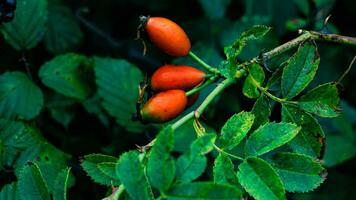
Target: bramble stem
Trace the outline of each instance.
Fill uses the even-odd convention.
[[[205,62],[201,59],[195,54],[191,51],[189,51],[189,56],[196,61],[203,67],[210,72],[214,74],[218,74],[220,73],[218,69],[214,68]]]
[[[229,86],[235,82],[235,79],[225,79],[225,80],[218,84],[216,88],[210,93],[202,103],[195,111],[194,114],[196,116],[194,117],[198,119],[205,110],[207,107],[216,96],[222,92],[225,88]]]
[[[198,92],[208,86],[216,80],[217,76],[212,76],[214,77],[209,78],[206,82],[201,85],[186,92],[186,96],[189,96],[197,92]]]
[[[175,130],[182,125],[194,117],[194,111],[193,111],[189,113],[188,114],[181,118],[173,124],[172,125],[172,129]]]

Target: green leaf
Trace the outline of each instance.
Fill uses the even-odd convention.
[[[262,86],[263,82],[265,78],[265,74],[263,69],[260,65],[256,64],[253,64],[249,66],[249,73],[247,77],[244,82],[243,89],[243,93],[246,97],[251,98],[258,98],[260,95],[260,93],[258,89],[258,86]]]
[[[112,185],[119,185],[120,183],[117,176],[116,175],[116,162],[102,162],[97,164],[98,169],[107,176],[111,178],[112,180]]]
[[[136,113],[136,109],[135,104],[137,100],[138,96],[138,85],[143,79],[142,73],[140,71],[136,66],[126,61],[121,59],[103,58],[95,57],[95,69],[96,81],[98,88],[98,94],[103,100],[102,105],[108,113],[112,116],[116,118],[117,123],[124,127],[128,130],[132,132],[141,132],[143,129],[145,127],[138,122],[134,122],[131,120],[132,114]]]
[[[49,10],[48,15],[48,29],[45,35],[44,41],[47,49],[52,53],[57,54],[64,53],[77,48],[80,44],[83,38],[83,34],[72,12],[68,7],[64,6],[61,0],[49,0],[48,9]]]
[[[38,165],[34,163],[29,163],[22,168],[18,178],[18,190],[20,198],[20,199],[25,200],[50,200],[50,194],[47,185],[45,181]]]
[[[343,136],[339,133],[336,135],[327,135],[325,154],[323,158],[327,167],[332,167],[340,164],[355,157],[356,155],[356,146],[354,141],[349,139],[348,137]]]
[[[234,168],[234,166],[231,160],[227,155],[220,153],[216,159],[215,159],[213,171],[214,181],[216,183],[228,184],[235,185],[235,186],[239,184],[237,178]]]
[[[71,53],[60,55],[55,57],[51,60],[42,65],[39,71],[39,75],[41,79],[44,84],[57,92],[66,96],[81,100],[83,100],[91,94],[91,84],[90,79],[91,79],[89,70],[90,63],[90,59],[89,59],[82,55]]]
[[[306,88],[313,79],[317,71],[320,60],[318,53],[314,45],[308,43],[299,47],[298,51],[289,59],[286,67],[284,68],[282,76],[281,85],[283,97],[287,99],[291,99],[296,96]]]
[[[240,183],[251,196],[257,200],[275,200],[286,199],[285,192],[282,181],[276,172],[272,167],[272,166],[265,161],[259,158],[255,157],[248,157],[243,163],[239,165],[239,170],[237,173],[238,179]]]
[[[223,200],[240,199],[242,195],[240,191],[235,187],[229,185],[210,182],[196,182],[192,183],[187,183],[176,185],[169,190],[166,194],[168,200],[190,200],[188,199],[197,200]]]
[[[243,112],[238,113],[232,116],[224,125],[221,130],[220,144],[221,148],[225,148],[230,150],[232,149],[240,143],[242,139],[244,139],[250,129],[251,128],[254,121],[254,115],[248,112]]]
[[[97,93],[91,97],[82,102],[81,102],[85,110],[90,114],[92,114],[96,116],[104,126],[108,128],[109,126],[110,121],[109,117],[106,113],[104,109],[101,105],[100,97],[99,97]]]
[[[316,157],[320,156],[321,150],[324,144],[319,141],[324,141],[325,137],[322,129],[318,122],[313,116],[309,114],[304,112],[297,107],[292,105],[282,104],[282,121],[287,122],[291,122],[296,124],[302,127],[302,128],[298,135],[288,144],[292,150],[298,153],[306,154],[310,156]]]
[[[131,151],[121,155],[119,160],[116,166],[116,173],[129,195],[132,199],[145,200],[154,199],[151,189],[146,176],[144,172],[144,168],[143,164],[139,161],[139,154],[135,151]]]
[[[251,28],[241,33],[241,35],[236,39],[234,43],[230,46],[225,47],[224,50],[226,56],[228,60],[232,61],[236,59],[239,54],[240,54],[242,50],[246,45],[247,42],[252,40],[256,40],[261,38],[269,32],[271,28],[266,26],[260,25],[256,25]],[[233,62],[234,63],[237,61]]]
[[[43,95],[41,90],[30,80],[27,77],[24,73],[15,71],[17,72],[7,72],[1,75],[0,76],[0,117],[5,118],[12,119],[21,118],[27,120],[32,119],[38,115],[43,105]]]
[[[264,154],[289,142],[291,140],[297,135],[301,128],[294,124],[290,123],[282,123],[284,122],[278,123],[273,122],[271,123],[267,123],[260,127],[251,134],[246,143],[245,148],[245,153],[248,155],[256,155],[256,156]]]
[[[212,0],[208,1],[202,0],[197,1],[200,3],[205,13],[206,17],[207,17],[210,19],[220,19],[224,17],[225,15],[226,10],[231,1],[232,0]]]
[[[169,153],[173,150],[174,145],[173,134],[173,130],[171,126],[169,126],[162,129],[156,138],[155,146],[154,145],[149,155],[147,166],[147,175],[150,182],[152,186],[160,190],[160,191],[164,191],[168,189],[173,181],[175,174],[175,164],[174,160]]]
[[[184,182],[189,182],[199,177],[203,173],[205,169],[207,164],[207,160],[204,155],[210,152],[213,148],[214,143],[216,138],[216,134],[205,134],[205,135],[196,139],[191,145],[190,150],[179,157],[176,163],[176,177],[177,181]]]
[[[14,183],[4,185],[1,190],[0,193],[0,199],[3,200],[20,200],[19,195],[17,191],[17,182],[12,182]]]
[[[28,50],[36,46],[40,41],[43,37],[46,31],[46,25],[48,12],[47,9],[47,0],[17,0],[17,7],[15,12],[15,16],[14,20],[9,23],[5,23],[1,28],[1,32],[2,32],[7,42],[11,44],[13,48],[19,51],[22,50]]]
[[[309,5],[308,0],[293,0],[293,2],[298,8],[305,16],[309,16],[308,15],[310,11],[310,9]]]
[[[193,121],[195,120],[191,120],[178,127],[174,132],[174,151],[179,152],[184,152],[189,151],[191,143],[197,138],[197,136],[193,127]]]
[[[273,156],[272,164],[281,178],[284,184],[286,190],[290,192],[307,192],[313,190],[319,186],[325,179],[327,173],[324,173],[324,169],[319,162],[318,162],[311,157],[306,156],[301,154],[292,153],[288,153],[284,152],[285,153],[278,153]]]
[[[53,93],[55,94],[48,96],[50,97],[46,99],[46,106],[50,112],[51,117],[59,123],[61,124],[67,129],[70,123],[74,118],[76,113],[75,112],[74,106],[76,102],[74,99],[66,97],[57,93]]]
[[[251,112],[255,117],[254,123],[253,126],[254,128],[258,128],[260,126],[268,122],[269,121],[269,117],[271,114],[271,106],[269,100],[265,95],[261,94],[261,95],[256,101],[251,111]]]
[[[73,178],[70,172],[70,168],[65,168],[67,169],[63,169],[58,175],[55,181],[55,189],[53,193],[53,199],[56,200],[67,200],[67,188],[71,187],[70,186],[70,182]],[[73,180],[72,183],[73,185]]]
[[[313,89],[301,97],[298,101],[301,108],[307,111],[317,115],[321,117],[335,117],[339,115],[340,110],[338,107],[339,100],[338,91],[336,85],[333,83],[327,83],[322,85],[321,85]]]
[[[100,170],[98,165],[102,163],[112,162],[116,163],[117,162],[117,158],[110,156],[99,154],[91,154],[85,156],[81,164],[81,165],[89,177],[90,176],[93,180],[95,182],[104,185],[111,186],[113,182],[113,179]]]
[[[21,167],[27,164],[25,163],[31,162],[35,164],[39,167],[43,177],[47,184],[49,192],[54,192],[56,185],[56,179],[59,173],[61,173],[63,169],[67,168],[67,162],[69,158],[70,160],[70,155],[66,154],[55,147],[51,144],[46,142],[47,141],[43,141],[35,146],[32,146],[21,152],[20,156],[17,159],[14,165],[15,169],[15,173],[18,177],[21,173]]]

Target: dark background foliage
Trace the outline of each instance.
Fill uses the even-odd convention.
[[[336,33],[356,37],[356,1],[336,0],[287,1],[283,0],[182,0],[178,1],[156,0],[75,0],[64,0],[65,5],[70,8],[79,24],[83,34],[82,42],[73,51],[92,56],[123,58],[137,65],[143,72],[150,74],[160,65],[172,62],[190,64],[191,60],[183,58],[175,59],[165,55],[147,42],[148,48],[147,55],[142,56],[143,46],[135,37],[140,15],[163,16],[174,20],[184,28],[192,41],[194,51],[212,65],[217,65],[223,58],[223,46],[230,43],[246,28],[255,24],[270,25],[273,29],[265,41],[252,43],[240,56],[240,60],[246,60],[272,48],[297,36],[297,28]],[[89,113],[80,105],[75,104],[67,110],[62,110],[65,114],[60,124],[53,116],[50,109],[43,109],[36,122],[47,140],[58,148],[73,156],[69,163],[76,178],[76,185],[68,190],[69,199],[100,199],[108,192],[106,187],[100,186],[91,181],[81,168],[79,164],[81,156],[92,153],[102,153],[118,155],[125,151],[135,148],[135,144],[143,145],[149,142],[155,135],[154,129],[148,129],[143,133],[128,132],[111,118],[105,115],[101,121],[94,115]],[[354,188],[356,188],[355,176],[356,160],[356,139],[355,135],[356,113],[356,91],[354,87],[355,67],[344,80],[341,90],[342,107],[345,114],[335,119],[323,119],[321,123],[327,136],[325,163],[328,167],[328,176],[325,183],[314,192],[306,194],[290,195],[292,199],[353,199]],[[17,52],[0,37],[0,73],[17,70],[25,71],[25,64],[20,58],[25,57],[30,65],[30,71],[36,84],[43,86],[37,75],[40,66],[55,55],[41,43],[29,52]],[[356,48],[337,44],[317,43],[321,59],[320,67],[312,86],[338,79],[347,67],[355,53]],[[225,91],[204,116],[207,124],[218,130],[229,116],[241,110],[250,110],[254,102],[242,96],[240,83]],[[15,180],[10,170],[0,172],[0,186]],[[275,63],[283,61],[285,57],[279,57],[266,64],[272,70],[278,67]],[[280,120],[279,107],[275,105],[272,115],[272,120]],[[322,26],[323,21],[331,13],[328,28]],[[43,89],[46,97],[53,97],[53,90]],[[59,27],[67,24],[58,24]]]

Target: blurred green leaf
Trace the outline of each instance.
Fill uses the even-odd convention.
[[[318,187],[319,187],[321,183],[325,180],[326,176],[324,169],[318,161],[311,157],[306,156],[302,154],[291,153],[287,153],[278,153],[273,156],[273,160],[272,164],[281,178],[284,184],[286,190],[290,192],[307,192],[313,190]]]
[[[190,150],[179,157],[176,163],[176,177],[177,181],[184,182],[189,182],[199,177],[203,173],[205,169],[207,164],[207,160],[204,155],[211,151],[216,138],[216,134],[205,134],[205,135],[197,138],[190,146]]]
[[[198,2],[200,3],[205,13],[206,17],[207,17],[210,19],[220,19],[224,17],[228,5],[230,4],[231,0],[199,0]]]
[[[113,184],[118,185],[118,183],[114,181],[111,177],[107,175],[99,168],[99,164],[104,163],[110,162],[115,163],[117,162],[117,158],[111,156],[99,154],[91,154],[85,156],[81,164],[81,165],[89,177],[94,181],[100,184],[110,186]]]
[[[67,169],[63,169],[58,175],[55,182],[56,182],[54,191],[53,192],[53,199],[56,200],[67,200],[67,188],[74,184],[72,175],[70,172],[70,168],[65,168]],[[72,183],[69,182],[72,181]]]
[[[47,98],[45,106],[49,109],[51,117],[59,123],[61,124],[67,129],[70,123],[74,118],[76,113],[74,107],[73,109],[73,105],[76,103],[75,99],[72,99],[62,95],[61,95],[57,93],[50,95],[48,99]]]
[[[42,65],[39,71],[39,76],[44,84],[59,93],[68,97],[71,97],[76,99],[83,100],[92,92],[91,83],[90,81],[91,79],[89,68],[91,60],[82,55],[71,53],[60,55],[55,57],[51,60]]]
[[[318,53],[314,45],[308,43],[299,47],[298,51],[287,61],[287,65],[283,71],[281,85],[283,97],[287,99],[291,99],[296,96],[306,88],[313,79],[317,71],[320,60]]]
[[[286,28],[291,31],[296,31],[300,29],[304,28],[308,25],[308,21],[304,19],[300,18],[293,18],[295,19],[288,20],[286,23]]]
[[[148,179],[153,187],[158,188],[161,192],[167,190],[170,186],[175,176],[175,162],[173,158],[172,158],[170,154],[173,149],[174,145],[173,130],[171,126],[169,126],[162,129],[158,135],[157,135],[155,143],[150,153],[147,165],[147,173]]]
[[[255,117],[254,123],[253,124],[253,128],[255,129],[269,121],[269,117],[271,114],[271,106],[269,100],[265,95],[261,94],[261,95],[256,101],[253,107],[251,112]]]
[[[49,0],[48,5],[48,29],[45,35],[44,41],[47,49],[51,52],[55,54],[65,53],[78,47],[83,39],[83,34],[71,10],[62,3],[61,0]]]
[[[239,170],[237,173],[238,179],[240,183],[250,195],[254,198],[258,200],[273,200],[286,199],[285,192],[282,181],[278,175],[273,167],[265,161],[259,158],[255,157],[248,157],[243,163],[239,165]]]
[[[215,160],[214,165],[213,171],[214,181],[215,183],[228,184],[236,186],[239,184],[237,178],[234,167],[234,165],[231,160],[227,155],[220,153]]]
[[[213,183],[214,182],[196,182],[192,183],[188,183],[180,184],[176,185],[169,190],[166,194],[168,200],[185,200],[189,199],[196,200],[223,200],[240,199],[242,195],[240,191],[235,187],[229,185]]]
[[[51,200],[50,194],[48,188],[41,171],[38,165],[34,163],[28,163],[22,168],[18,178],[18,190],[20,198],[20,199],[27,200]]]
[[[139,69],[134,65],[130,63],[125,60],[120,59],[104,58],[95,57],[95,69],[96,81],[98,88],[98,94],[101,99],[102,97],[102,105],[107,112],[112,116],[116,118],[117,123],[124,127],[129,131],[136,132],[141,132],[144,127],[140,122],[135,122],[131,119],[133,114],[136,113],[136,109],[135,105],[138,97],[138,84],[143,80],[143,76]]]
[[[117,163],[116,168],[116,173],[122,183],[125,187],[126,190],[132,199],[139,199],[146,200],[154,199],[151,189],[144,171],[144,165],[140,162],[139,158],[139,154],[135,151],[131,151],[125,153],[121,155]]]
[[[260,65],[256,64],[253,64],[249,66],[248,70],[249,72],[247,77],[244,82],[243,89],[243,93],[246,97],[251,98],[257,98],[261,95],[260,94],[258,87],[255,85],[262,86],[263,83],[265,78],[265,74],[263,69]]]
[[[7,42],[11,44],[13,48],[19,51],[22,50],[28,50],[36,46],[40,41],[43,37],[46,31],[47,15],[48,15],[47,4],[47,0],[17,0],[17,8],[15,12],[15,16],[14,20],[9,23],[5,24],[1,27],[1,31],[3,34]]]
[[[21,72],[16,71],[14,72],[7,72],[1,75],[0,76],[0,117],[4,118],[13,119],[19,118],[28,120],[32,119],[38,115],[43,105],[43,94],[40,88],[35,85],[25,74]]]
[[[17,182],[14,182],[10,184],[5,184],[7,185],[3,186],[0,192],[0,199],[5,200],[20,200],[19,193],[17,192],[18,190],[17,186]]]
[[[308,16],[310,9],[309,5],[308,0],[293,0],[293,2],[298,8],[305,16]]]
[[[298,134],[289,144],[292,150],[298,153],[306,154],[313,157],[319,157],[321,152],[322,147],[324,146],[323,142],[325,138],[324,132],[316,119],[311,115],[302,111],[296,106],[284,104],[282,107],[282,121],[287,122],[291,122],[296,124],[302,127],[301,131]]]
[[[281,146],[287,143],[293,139],[297,135],[301,128],[294,124],[290,123],[282,123],[284,122],[279,123],[271,122],[272,123],[267,123],[261,126],[251,134],[246,143],[245,148],[245,153],[248,155],[261,155]]]
[[[118,185],[120,183],[117,176],[116,175],[116,162],[102,162],[97,164],[98,169],[107,176],[111,178],[113,180],[112,183]]]
[[[244,111],[239,113],[232,116],[224,125],[221,130],[220,145],[220,146],[223,150],[225,148],[230,150],[236,146],[240,143],[242,139],[244,139],[250,129],[251,128],[255,118],[253,114]]]
[[[321,85],[311,90],[300,98],[298,101],[301,108],[307,111],[322,117],[335,117],[339,115],[340,109],[338,108],[339,98],[338,94],[338,90],[335,84],[333,83],[327,83],[322,85]]]

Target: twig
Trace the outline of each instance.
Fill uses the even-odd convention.
[[[335,83],[339,85],[344,78],[349,72],[351,69],[353,65],[356,60],[356,55],[355,55],[352,60],[347,69],[346,70],[338,80],[338,81]]]

